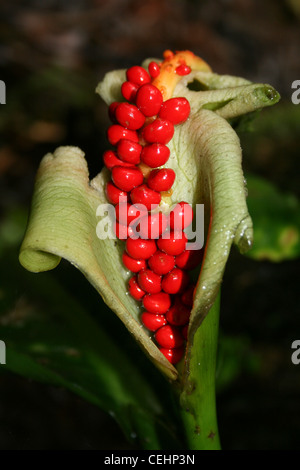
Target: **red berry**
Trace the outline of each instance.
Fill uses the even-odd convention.
[[[135,99],[138,88],[138,85],[135,84],[129,81],[126,81],[122,83],[121,88],[121,92],[123,97],[127,100],[133,102]]]
[[[116,218],[121,224],[128,225],[133,221],[138,219],[142,216],[143,216],[147,213],[146,209],[142,210],[142,208],[133,205],[125,202],[126,203],[121,203],[117,204],[115,208]]]
[[[176,175],[174,171],[175,170],[164,168],[162,169],[158,169],[152,170],[147,180],[147,185],[152,189],[159,192],[165,191],[169,191],[171,188],[175,180]]]
[[[158,64],[155,62],[153,61],[149,63],[148,68],[150,74],[152,78],[156,78],[160,73],[160,68]]]
[[[136,273],[143,269],[146,269],[147,265],[145,260],[141,259],[135,259],[130,256],[124,251],[122,256],[122,260],[125,267],[132,272]]]
[[[163,119],[158,118],[144,127],[142,133],[144,140],[149,143],[154,143],[167,144],[172,138],[174,134],[174,125],[170,121]]]
[[[112,170],[113,167],[118,166],[130,167],[134,166],[130,163],[125,162],[119,159],[114,151],[110,150],[108,150],[104,152],[103,157],[103,162],[106,167],[110,170]]]
[[[188,324],[186,325],[182,328],[181,333],[184,339],[187,341],[188,337],[188,329],[189,325]]]
[[[144,179],[143,174],[139,168],[135,167],[130,167],[116,166],[112,168],[112,179],[115,185],[119,188],[124,191],[131,191],[132,189],[141,185]]]
[[[131,66],[126,72],[126,76],[127,80],[135,84],[140,86],[141,85],[147,83],[151,81],[151,79],[148,73],[143,67],[139,66]]]
[[[138,274],[138,282],[140,287],[146,292],[150,294],[156,294],[160,292],[161,290],[161,276],[158,275],[149,269],[141,270]]]
[[[143,301],[143,305],[146,310],[151,313],[160,314],[164,314],[167,312],[171,305],[171,299],[169,294],[162,292],[161,292],[157,294],[148,294],[144,296]]]
[[[137,281],[137,276],[135,275],[129,280],[128,289],[130,294],[134,299],[139,300],[140,300],[144,297],[145,293],[140,287]]]
[[[142,162],[152,168],[156,168],[161,166],[165,164],[168,160],[170,155],[170,150],[166,145],[158,143],[154,143],[149,145],[144,146],[141,153],[141,158]]]
[[[174,326],[170,325],[166,325],[157,330],[155,334],[155,338],[158,344],[164,348],[170,349],[177,348],[181,346],[182,346],[184,341],[179,329]]]
[[[144,312],[141,317],[141,320],[143,324],[147,329],[151,331],[155,331],[159,328],[167,324],[166,318],[165,315],[155,314],[147,312]]]
[[[186,250],[181,254],[177,256],[176,255],[176,260],[175,262],[176,266],[182,269],[191,270],[195,268],[202,262],[203,256],[203,250]]]
[[[128,198],[127,193],[128,192],[123,191],[117,187],[111,182],[108,182],[106,186],[106,195],[109,202],[115,205],[121,202],[126,202],[127,198]]]
[[[121,224],[119,222],[115,222],[113,227],[114,229],[114,233],[116,234],[117,238],[121,240],[125,240],[134,235],[133,231],[130,226],[129,228],[127,225]]]
[[[128,238],[126,242],[126,250],[129,256],[130,256],[135,259],[143,259],[145,260],[149,258],[154,254],[157,248],[154,240],[150,240],[138,239]]]
[[[176,205],[170,213],[170,228],[174,230],[179,230],[177,231],[183,230],[191,224],[193,219],[193,210],[191,206],[187,203],[182,201]]]
[[[160,238],[157,242],[158,248],[168,254],[176,256],[183,252],[185,249],[185,245],[186,247],[187,240],[186,236],[184,232],[176,232],[172,231],[168,233],[168,238]]]
[[[140,186],[136,187],[131,191],[130,196],[133,203],[134,204],[142,204],[149,210],[153,209],[158,206],[161,200],[161,194],[158,192],[151,189],[145,184],[141,184]]]
[[[162,105],[159,113],[159,117],[163,119],[167,119],[175,125],[182,123],[187,120],[190,113],[190,105],[187,99],[182,97],[177,98],[172,98],[165,101]]]
[[[191,307],[193,306],[193,300],[195,288],[195,285],[193,284],[191,285],[190,285],[188,289],[182,294],[181,299],[181,300],[186,306]]]
[[[115,111],[117,107],[119,104],[119,102],[113,102],[109,105],[108,112],[110,120],[114,123],[117,123],[115,115]]]
[[[188,323],[190,316],[191,310],[180,301],[175,301],[174,305],[170,308],[166,315],[166,318],[168,322],[172,325],[178,326],[182,326]]]
[[[135,220],[136,221],[141,218],[147,215],[147,211],[146,208],[139,204],[135,205],[132,204],[128,207],[127,216],[129,223],[130,223]]]
[[[120,159],[125,162],[136,165],[141,162],[140,161],[140,156],[142,148],[142,146],[137,142],[131,141],[127,139],[122,139],[118,142],[117,147],[117,153]]]
[[[184,347],[180,347],[171,349],[164,348],[160,347],[162,348],[159,348],[160,352],[165,356],[170,363],[174,365],[178,363],[181,359],[183,357],[184,351]]]
[[[110,144],[114,146],[118,143],[120,139],[128,139],[137,142],[139,141],[138,135],[137,135],[136,131],[131,130],[117,124],[114,124],[108,128],[107,133],[107,137]]]
[[[163,58],[168,61],[172,59],[173,59],[175,54],[170,50],[168,49],[164,51],[163,54]]]
[[[154,116],[158,114],[160,110],[161,106],[163,102],[163,98],[161,93],[159,89],[155,86],[150,84],[146,84],[141,86],[137,92],[135,101],[137,106],[142,113],[147,117]]]
[[[188,274],[184,271],[178,268],[173,268],[172,270],[163,277],[162,284],[162,289],[166,292],[170,294],[176,294],[184,291],[185,287],[187,286],[189,282],[189,278]]]
[[[160,275],[164,275],[171,271],[173,268],[175,264],[175,260],[174,256],[169,255],[159,250],[158,250],[149,258],[148,263],[149,267],[156,273]]]
[[[136,130],[141,128],[145,122],[145,116],[139,110],[135,105],[125,102],[119,104],[115,111],[115,115],[118,122],[123,126],[128,129],[132,130]]]
[[[158,239],[161,234],[167,229],[168,221],[166,215],[161,212],[157,213],[152,213],[144,216],[140,218],[139,223],[139,234],[141,238]]]
[[[181,76],[188,75],[190,72],[191,74],[191,67],[190,67],[185,64],[180,64],[175,70],[176,73]]]
[[[121,203],[116,205],[115,208],[116,220],[120,223],[128,226],[132,221],[139,217],[140,213],[135,208],[133,205],[127,202],[128,203]]]

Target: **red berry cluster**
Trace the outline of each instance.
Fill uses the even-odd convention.
[[[142,303],[145,310],[140,317],[143,325],[154,334],[154,338],[160,350],[171,363],[175,364],[182,358],[193,297],[194,286],[189,279],[188,271],[196,267],[201,261],[201,252],[190,251],[186,249],[187,240],[184,229],[192,223],[193,211],[190,205],[183,201],[177,204],[168,217],[162,212],[156,212],[162,197],[161,193],[170,191],[176,176],[172,169],[161,168],[169,159],[170,151],[167,145],[174,135],[174,126],[182,123],[188,118],[190,111],[189,101],[184,98],[171,98],[164,101],[161,92],[151,81],[160,75],[160,65],[152,61],[148,67],[149,72],[140,66],[133,66],[126,71],[126,81],[122,84],[121,91],[126,102],[113,102],[109,108],[109,115],[113,124],[108,128],[107,137],[114,150],[107,150],[103,157],[105,166],[111,171],[111,179],[106,188],[107,199],[115,206],[116,217],[115,232],[118,238],[126,240],[126,248],[123,254],[123,263],[127,269],[134,273],[129,282],[128,289],[131,296]],[[139,238],[134,237],[130,223],[138,219]],[[175,70],[177,74],[187,74],[191,70],[186,66],[181,66]],[[162,236],[167,233],[167,237]]]

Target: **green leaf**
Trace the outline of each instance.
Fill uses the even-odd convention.
[[[148,378],[139,370],[134,359],[134,353],[131,358],[125,355],[123,349],[105,330],[104,325],[92,318],[79,303],[70,296],[59,282],[49,273],[39,276],[27,273],[8,256],[1,262],[0,273],[3,280],[1,288],[0,337],[5,342],[7,355],[5,366],[1,366],[0,372],[8,370],[38,381],[64,387],[104,410],[116,419],[129,440],[134,440],[143,448],[159,449],[161,445],[161,435],[164,434],[169,446],[175,445],[176,440],[172,434],[174,426],[169,418],[164,415],[160,398],[152,385],[151,368]],[[99,313],[104,319],[110,313],[104,304],[99,301]],[[17,282],[18,290],[12,288]]]
[[[248,195],[247,201],[250,213],[254,222],[254,241],[252,249],[246,254],[253,259],[261,260],[265,259],[276,262],[295,258],[300,255],[300,219],[299,202],[295,196],[291,194],[285,194],[281,192],[269,182],[261,178],[251,175],[247,175]]]
[[[256,374],[261,370],[261,359],[257,353],[253,351],[253,350],[250,338],[245,335],[229,336],[221,332],[220,332],[218,344],[217,369],[216,372],[216,382],[217,392],[219,392],[229,388],[236,379],[243,373]]]
[[[24,234],[24,226],[26,225],[26,221],[28,217],[28,211],[21,207],[13,207],[5,212],[0,223],[0,257],[4,254],[6,250],[12,247],[20,245],[22,241]]]

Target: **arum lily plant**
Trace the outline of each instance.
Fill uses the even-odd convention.
[[[75,147],[61,147],[44,157],[38,170],[29,221],[20,252],[20,262],[28,271],[39,272],[54,269],[63,257],[78,268],[99,293],[104,301],[123,323],[148,357],[174,389],[181,413],[187,449],[220,449],[220,443],[215,404],[215,378],[220,296],[220,288],[224,271],[232,244],[236,245],[242,254],[252,245],[252,223],[246,204],[247,190],[241,164],[242,158],[240,143],[234,127],[239,121],[264,107],[274,105],[279,99],[279,94],[269,85],[253,83],[243,78],[217,74],[201,59],[188,51],[173,53],[166,51],[163,60],[148,59],[139,67],[108,72],[96,90],[108,106],[114,123],[108,133],[108,141],[120,151],[107,155],[104,169],[91,181],[83,151]],[[173,298],[163,312],[151,310],[150,301],[152,291],[157,295],[172,296],[174,282],[161,280],[165,291],[153,286],[152,278],[160,286],[161,276],[155,272],[155,263],[148,261],[157,249],[173,258],[182,253],[169,253],[163,244],[152,240],[155,249],[148,256],[136,257],[137,241],[132,252],[122,236],[99,236],[99,225],[103,224],[107,216],[99,207],[106,207],[113,197],[108,188],[130,199],[131,203],[142,202],[151,191],[159,194],[156,204],[161,214],[168,214],[171,208],[184,203],[196,213],[198,204],[204,207],[203,227],[204,241],[202,265],[191,270],[189,280],[193,288],[185,339],[179,345],[182,353],[174,360],[174,350],[178,351],[178,345],[163,347],[165,337],[160,341],[155,329],[161,331],[164,326],[151,329],[142,318],[142,306],[157,317],[167,315]],[[130,267],[139,263],[148,270],[144,278],[136,273],[134,288],[142,291],[143,303],[133,294]],[[152,145],[162,145],[168,157],[152,165],[146,151]],[[137,197],[136,187],[143,189],[143,200]],[[133,178],[133,186],[123,186],[124,177],[128,181]],[[167,123],[161,132],[158,128],[157,121]],[[177,267],[177,274],[183,277],[182,270]],[[121,127],[123,134],[115,138]],[[179,326],[175,323],[175,330],[179,332]],[[128,152],[128,140],[132,144]]]

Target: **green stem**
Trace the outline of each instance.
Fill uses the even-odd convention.
[[[189,368],[189,375],[184,386],[184,389],[181,395],[182,417],[188,448],[192,450],[220,450],[220,442],[217,422],[215,384],[216,366],[220,303],[220,294],[217,299],[195,335],[194,340]]]

